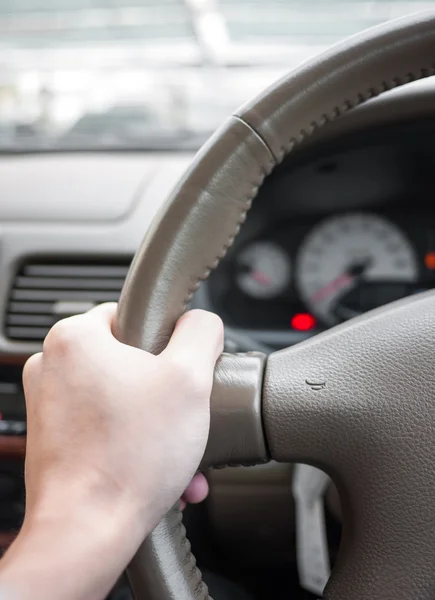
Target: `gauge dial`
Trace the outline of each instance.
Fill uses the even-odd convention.
[[[289,257],[285,251],[279,246],[271,242],[265,241],[259,241],[248,246],[236,257],[236,282],[239,288],[247,295],[256,299],[270,299],[279,296],[289,284],[291,270]]]
[[[418,278],[418,269],[416,256],[413,248],[403,232],[394,224],[385,218],[372,214],[349,214],[327,219],[315,227],[304,240],[298,254],[296,269],[296,281],[300,294],[310,310],[327,324],[332,325],[357,315],[369,309],[406,295],[407,291]]]

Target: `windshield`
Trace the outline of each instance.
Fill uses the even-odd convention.
[[[435,1],[361,0],[3,0],[0,4],[0,150],[35,150],[113,148],[174,149],[198,147],[231,111],[298,64],[337,41],[370,26],[413,12],[435,7]]]

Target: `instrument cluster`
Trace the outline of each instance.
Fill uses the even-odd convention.
[[[400,210],[391,212],[357,211],[335,213],[317,218],[301,218],[273,224],[233,249],[210,279],[209,288],[214,310],[220,313],[228,325],[251,330],[282,330],[315,333],[397,299],[435,287],[435,218],[432,213],[414,215],[409,206],[407,211]]]

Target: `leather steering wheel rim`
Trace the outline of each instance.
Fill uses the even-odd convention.
[[[267,362],[262,354],[224,355],[218,363],[212,397],[212,422],[204,465],[253,464],[270,459],[318,465],[330,474],[340,491],[344,516],[343,537],[338,560],[324,594],[328,600],[356,600],[369,598],[426,600],[435,596],[435,459],[435,398],[430,397],[435,385],[435,294],[426,293],[398,302],[341,325],[297,346],[271,355]],[[202,149],[154,222],[134,259],[120,299],[116,333],[121,341],[157,354],[165,347],[175,324],[203,279],[215,268],[234,239],[263,180],[286,155],[314,131],[375,96],[406,83],[435,74],[435,12],[427,12],[384,24],[349,39],[305,64],[230,117]],[[209,597],[182,527],[180,511],[175,506],[143,544],[127,570],[135,598],[155,600],[205,600]],[[315,390],[308,384],[313,381],[323,384]]]

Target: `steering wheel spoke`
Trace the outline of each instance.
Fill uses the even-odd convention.
[[[262,422],[261,399],[263,376],[266,358],[264,354],[256,352],[239,354],[223,354],[217,364],[214,384],[211,397],[211,421],[209,438],[205,455],[201,467],[248,466],[264,462],[268,460]]]

